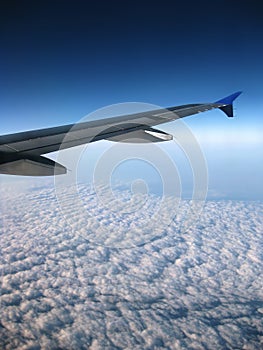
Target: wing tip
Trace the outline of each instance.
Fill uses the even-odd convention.
[[[242,91],[238,91],[226,97],[215,102],[217,104],[219,104],[222,105],[217,108],[221,109],[228,117],[232,117],[234,116],[233,111],[233,103],[236,98],[242,93]]]
[[[237,91],[239,92],[236,92],[215,102],[216,103],[220,104],[224,104],[229,105],[227,104],[232,104],[235,99],[243,92],[241,91]]]

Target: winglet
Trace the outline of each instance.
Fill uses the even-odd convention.
[[[223,105],[217,108],[221,109],[228,117],[233,117],[233,102],[242,92],[243,91],[239,91],[215,102],[217,104]]]

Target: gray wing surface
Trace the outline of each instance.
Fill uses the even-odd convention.
[[[47,158],[41,155],[72,147],[91,142],[102,140],[120,141],[124,140],[128,141],[134,139],[143,140],[146,142],[158,142],[171,140],[172,136],[151,127],[216,108],[222,109],[229,117],[233,117],[233,112],[232,101],[241,93],[236,93],[214,103],[192,104],[172,107],[165,109],[160,109],[139,113],[102,119],[75,124],[30,131],[0,136],[0,173],[19,175],[29,175],[38,176],[53,175],[55,167],[58,174],[66,173],[66,169],[62,166]]]

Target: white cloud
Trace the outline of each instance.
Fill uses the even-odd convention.
[[[258,349],[262,344],[263,272],[262,248],[263,202],[223,201],[208,201],[197,223],[185,232],[179,229],[185,212],[181,212],[162,233],[151,236],[151,231],[147,232],[147,238],[144,242],[135,236],[142,233],[137,223],[141,222],[140,211],[128,214],[122,213],[115,214],[97,206],[94,192],[83,205],[90,210],[89,220],[80,216],[78,210],[73,207],[71,212],[73,229],[63,218],[51,186],[33,191],[32,187],[26,194],[7,192],[2,188],[0,193],[6,204],[2,208],[1,248],[0,347],[8,349],[50,349],[54,348],[77,349],[120,349],[170,349],[191,348],[195,349],[210,348],[220,349],[233,348]],[[111,240],[119,234],[119,239],[135,240],[135,246],[128,249],[121,249],[115,246],[97,245],[105,238]],[[149,196],[144,218],[153,215],[159,198]],[[101,236],[95,241],[102,224],[109,226],[109,236]],[[124,223],[114,223],[115,217],[121,217]],[[185,211],[188,203],[183,201],[182,206]],[[126,230],[133,227],[129,235]]]

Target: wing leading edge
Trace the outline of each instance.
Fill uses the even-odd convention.
[[[66,168],[43,156],[45,154],[91,142],[95,142],[101,140],[109,140],[119,142],[159,142],[171,140],[172,136],[162,131],[152,128],[154,126],[199,113],[218,108],[222,110],[228,117],[233,117],[233,102],[242,92],[237,92],[225,98],[212,103],[204,103],[183,105],[133,114],[108,118],[81,123],[12,134],[0,136],[0,173],[7,174],[33,176],[44,176],[53,175],[56,168],[56,174],[62,174],[66,173]]]

